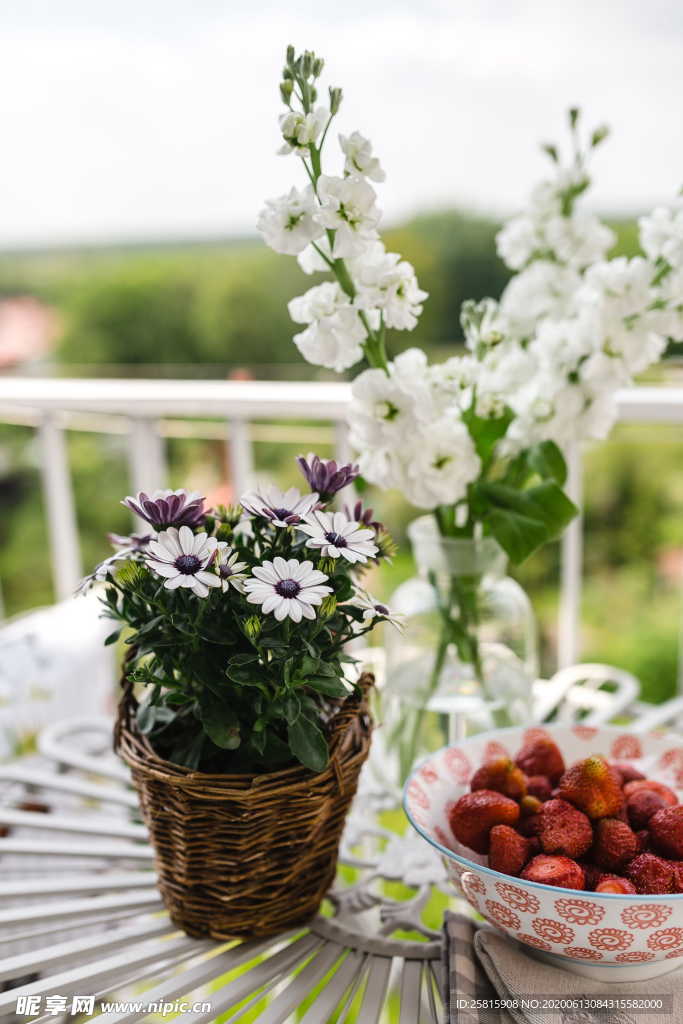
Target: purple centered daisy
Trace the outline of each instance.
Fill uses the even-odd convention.
[[[157,530],[163,530],[173,526],[177,528],[184,525],[193,528],[204,520],[204,497],[197,492],[189,492],[184,489],[173,490],[156,490],[150,496],[142,490],[136,497],[128,496],[121,503],[149,523]]]
[[[303,497],[295,487],[283,492],[276,487],[271,487],[262,492],[257,492],[246,495],[241,499],[241,504],[245,511],[252,515],[269,519],[275,526],[286,527],[298,524],[313,508],[317,504],[319,497],[317,492]]]
[[[360,471],[357,465],[348,464],[339,466],[335,460],[325,460],[310,452],[307,457],[297,456],[297,462],[312,491],[317,492],[322,502],[328,502],[339,491],[355,480],[358,476]]]

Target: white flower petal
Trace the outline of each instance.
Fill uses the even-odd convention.
[[[183,578],[180,574],[171,579],[167,579],[164,584],[165,588],[170,590],[180,588],[183,584]]]
[[[276,593],[271,592],[262,602],[263,612],[265,613],[269,613],[273,611],[281,604],[283,599]]]
[[[184,525],[180,527],[178,534],[178,540],[183,553],[188,554],[194,554],[195,536],[188,526]]]
[[[287,561],[280,556],[276,556],[273,561],[273,567],[278,579],[280,580],[289,578],[289,566]]]

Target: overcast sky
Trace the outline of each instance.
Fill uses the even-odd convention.
[[[294,158],[276,157],[279,72],[286,43],[314,49],[326,58],[326,80],[345,88],[339,127],[369,134],[389,174],[379,201],[389,222],[436,205],[467,205],[495,213],[514,210],[542,168],[537,141],[559,136],[565,107],[579,103],[592,123],[609,121],[615,134],[596,162],[595,204],[612,211],[635,210],[671,196],[683,183],[683,4],[678,0],[466,0],[321,0],[317,3],[258,0],[24,0],[3,5],[0,15],[0,119],[4,143],[0,169],[0,246],[225,234],[251,232],[263,197],[280,193],[300,178]]]

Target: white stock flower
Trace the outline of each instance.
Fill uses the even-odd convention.
[[[376,182],[384,182],[386,175],[377,158],[372,155],[372,143],[358,131],[353,131],[350,136],[339,135],[340,146],[345,156],[345,171],[350,175],[356,175],[367,177]]]
[[[496,235],[496,245],[498,254],[502,260],[510,269],[518,271],[525,267],[532,257],[538,253],[541,245],[541,240],[536,230],[535,224],[530,217],[523,214],[511,218]]]
[[[428,294],[419,288],[414,269],[410,263],[401,259],[399,254],[386,252],[381,242],[376,242],[369,245],[364,253],[351,262],[352,273],[358,286],[357,304],[364,309],[382,309],[384,316],[384,321],[387,327],[400,330],[412,330],[416,326],[418,318],[422,312],[422,303],[428,298]]]
[[[374,541],[375,531],[363,527],[354,520],[350,520],[343,512],[326,512],[317,509],[307,516],[305,522],[297,528],[308,536],[306,547],[318,549],[323,557],[342,558],[351,563],[363,563],[377,554],[378,549]]]
[[[528,338],[532,335],[539,321],[551,317],[559,320],[574,313],[577,292],[582,279],[576,270],[547,260],[537,260],[510,279],[501,296],[500,307],[511,334],[520,339]]]
[[[678,197],[670,207],[660,206],[654,209],[648,216],[642,217],[639,221],[641,245],[647,256],[654,261],[661,259],[675,268],[683,267],[683,197]]]
[[[333,258],[344,258],[358,256],[365,248],[369,242],[375,240],[377,236],[376,228],[380,218],[380,212],[375,204],[376,195],[373,188],[364,179],[356,177],[345,178],[321,175],[318,181],[318,194],[321,205],[315,213],[316,222],[326,229],[336,231],[332,251]]]
[[[360,361],[363,356],[362,343],[368,335],[358,315],[358,311],[348,303],[339,307],[333,314],[311,322],[305,330],[294,335],[293,340],[303,357],[309,362],[338,372],[342,372]]]
[[[208,537],[206,533],[194,534],[188,526],[184,525],[179,528],[171,527],[159,533],[149,543],[145,556],[146,564],[158,575],[164,578],[164,587],[170,590],[180,588],[190,588],[196,596],[204,598],[208,596],[210,588],[221,587],[221,581],[215,573],[209,570],[214,559],[218,543],[215,537]]]
[[[333,315],[342,305],[349,305],[349,299],[342,291],[338,283],[329,280],[311,288],[302,295],[294,298],[288,304],[288,309],[291,319],[297,323],[308,324],[316,320]]]
[[[322,254],[331,260],[332,256],[327,237],[320,237],[314,244],[310,244],[297,255],[297,262],[304,273],[308,275],[319,272],[327,272],[330,268]]]
[[[314,607],[321,604],[324,597],[333,592],[331,587],[325,583],[329,578],[323,573],[314,569],[311,561],[286,560],[278,556],[271,561],[267,560],[260,566],[255,566],[252,570],[252,578],[247,579],[244,584],[248,602],[261,605],[263,614],[273,613],[277,621],[282,621],[289,616],[294,622],[301,622],[302,618],[311,620],[315,619]]]
[[[615,240],[614,233],[594,215],[584,211],[574,211],[570,217],[559,215],[552,218],[544,225],[543,234],[545,246],[555,256],[558,261],[578,269],[582,269],[603,258]]]
[[[302,157],[309,155],[309,145],[316,143],[330,116],[329,109],[320,106],[307,114],[296,111],[288,111],[280,116],[279,123],[284,142],[282,146],[277,152],[281,155],[286,155],[293,152]]]
[[[477,454],[471,437],[464,423],[452,415],[447,415],[431,423],[427,429],[413,437],[412,442],[402,456],[405,466],[405,493],[411,503],[421,508],[432,509],[439,505],[458,503],[466,496],[468,485],[477,478],[481,469],[481,460]]]
[[[324,232],[323,227],[314,219],[315,207],[312,188],[308,187],[300,191],[293,187],[288,194],[266,201],[266,205],[259,214],[257,221],[257,227],[267,245],[278,253],[294,255],[300,253],[314,240],[321,237]]]

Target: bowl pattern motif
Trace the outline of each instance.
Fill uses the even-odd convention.
[[[583,974],[582,964],[613,968],[652,965],[651,976],[683,966],[683,895],[621,895],[568,890],[514,878],[488,868],[486,859],[458,843],[449,827],[449,811],[460,796],[468,790],[470,777],[483,761],[492,756],[514,756],[523,743],[538,735],[550,735],[559,745],[567,764],[596,752],[616,761],[629,760],[649,778],[654,778],[672,787],[683,801],[683,740],[661,732],[635,736],[615,727],[549,726],[507,729],[476,736],[431,755],[414,772],[405,787],[404,806],[409,819],[420,834],[441,853],[450,880],[458,894],[493,925],[535,951],[561,959],[561,965]],[[609,980],[628,980],[620,971],[612,971]]]

